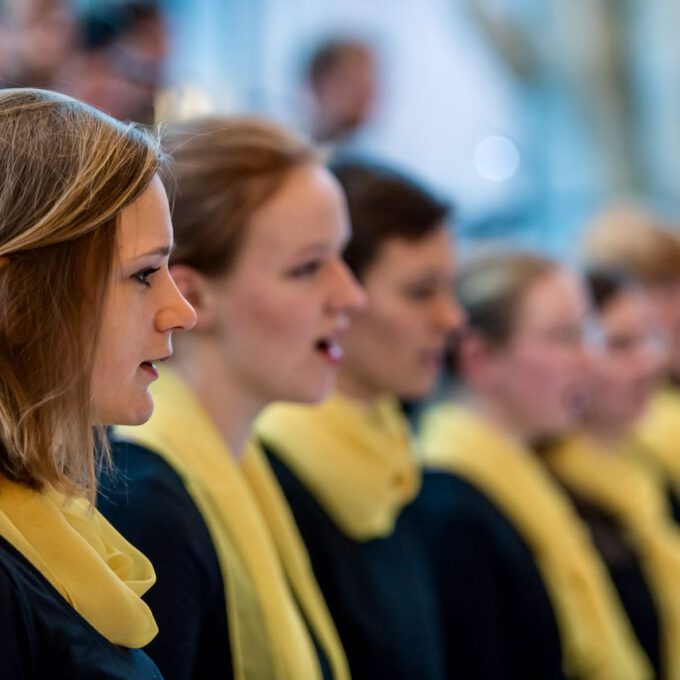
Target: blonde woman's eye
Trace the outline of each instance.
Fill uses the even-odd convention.
[[[133,278],[139,283],[147,287],[151,285],[149,278],[155,273],[160,270],[160,267],[151,267],[141,270],[134,274]]]

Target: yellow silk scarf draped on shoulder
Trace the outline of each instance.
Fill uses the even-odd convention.
[[[66,499],[64,495],[51,488],[38,492],[0,477],[0,534],[22,554],[90,625],[113,644],[130,648],[141,648],[153,639],[158,630],[153,615],[141,597],[155,582],[155,575],[150,562],[121,536],[84,498]]]
[[[265,410],[255,425],[255,435],[276,453],[311,492],[346,535],[358,542],[390,535],[403,507],[415,497],[420,487],[420,479],[407,423],[396,400],[387,397],[379,400],[371,407],[336,393],[320,405],[308,406],[289,404],[276,404]]]
[[[634,434],[635,438],[644,448],[644,453],[652,459],[661,469],[671,484],[676,495],[680,497],[680,388],[669,385],[657,391],[652,400],[645,414],[637,426]]]
[[[563,650],[563,664],[567,675],[582,680],[641,680],[651,678],[652,672],[648,660],[639,646],[613,586],[584,526],[566,497],[532,453],[462,406],[447,403],[434,409],[423,419],[422,442],[426,466],[454,473],[466,479],[481,490],[507,516],[530,547],[554,608]]]
[[[249,450],[242,470],[214,425],[193,394],[172,371],[163,370],[160,378],[151,388],[155,404],[154,414],[148,423],[139,427],[117,428],[116,438],[138,443],[155,451],[170,464],[182,479],[205,521],[214,545],[224,580],[229,631],[235,677],[241,680],[313,680],[321,677],[321,670],[312,640],[291,592],[290,583],[338,679],[348,678],[347,664],[335,630],[308,563],[308,558],[289,510],[259,450]]]
[[[661,618],[663,677],[680,680],[680,531],[672,520],[664,492],[655,479],[639,464],[626,455],[627,450],[615,451],[603,450],[597,443],[585,436],[574,435],[551,451],[547,459],[551,468],[559,479],[580,495],[606,510],[620,522],[637,554]]]

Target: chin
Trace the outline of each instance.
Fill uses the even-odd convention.
[[[410,401],[418,401],[428,396],[434,389],[437,380],[435,379],[428,375],[428,376],[416,381],[412,381],[409,385],[402,386],[402,389],[391,390],[392,393],[396,394],[401,398]]]
[[[147,399],[139,402],[132,407],[129,403],[127,408],[119,412],[116,418],[109,424],[126,425],[134,426],[143,424],[148,421],[153,413],[154,406],[150,396],[147,394]]]
[[[289,394],[283,400],[289,401],[312,405],[317,404],[325,400],[333,391],[335,387],[335,379],[333,378],[321,381],[317,381],[315,384],[301,385],[295,394]]]

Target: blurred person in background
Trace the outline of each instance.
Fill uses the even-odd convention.
[[[414,510],[420,488],[420,474],[407,420],[399,405],[399,398],[419,399],[434,389],[447,337],[461,325],[461,314],[452,292],[455,272],[454,250],[448,223],[449,207],[409,178],[379,166],[349,161],[330,166],[346,193],[353,233],[343,257],[365,288],[369,303],[354,314],[351,326],[342,340],[343,356],[335,392],[319,406],[274,405],[264,412],[254,426],[292,509],[310,555],[312,565],[344,645],[353,679],[431,679],[444,677],[444,652],[437,598]]]
[[[595,220],[586,234],[584,260],[590,266],[613,267],[625,272],[639,281],[652,301],[656,313],[650,321],[660,332],[667,348],[659,384],[653,398],[641,418],[636,430],[640,452],[645,453],[659,468],[673,491],[674,514],[680,521],[680,235],[652,214],[630,206],[623,206],[606,211]]]
[[[145,427],[117,429],[112,453],[120,473],[104,481],[98,505],[114,524],[150,556],[158,573],[158,587],[147,595],[161,632],[147,650],[168,680],[237,678],[241,680],[348,680],[347,662],[287,503],[261,451],[247,445],[251,422],[273,400],[318,401],[333,388],[338,360],[338,338],[347,326],[349,314],[365,297],[339,255],[350,234],[342,190],[305,141],[274,125],[250,118],[215,118],[192,120],[170,130],[165,139],[173,163],[168,182],[172,190],[176,245],[170,267],[179,287],[196,309],[198,319],[194,330],[175,346],[175,355],[153,389],[156,411]]]
[[[0,47],[0,85],[6,87],[28,87],[47,88],[52,87],[56,72],[64,61],[71,55],[76,46],[77,25],[71,3],[67,0],[1,0],[0,5],[0,39],[4,42]]]
[[[572,428],[583,409],[587,383],[588,355],[586,340],[589,301],[583,285],[576,275],[550,260],[532,254],[506,253],[479,258],[464,266],[456,289],[468,323],[455,351],[459,392],[454,399],[435,406],[423,416],[421,436],[425,467],[419,510],[437,580],[444,621],[449,677],[482,680],[520,680],[542,678],[649,680],[651,667],[637,641],[604,566],[570,500],[531,449],[536,441]]]
[[[169,47],[168,27],[160,4],[155,0],[104,0],[86,4],[77,16],[78,31],[77,48],[61,66],[54,76],[55,87],[80,98],[117,119],[151,125],[154,121],[156,98],[163,84],[165,62]]]
[[[337,38],[325,42],[318,46],[311,56],[305,70],[306,84],[310,101],[309,126],[312,137],[318,142],[342,146],[346,146],[361,127],[370,119],[376,104],[379,77],[377,57],[372,47],[367,43],[357,39]]]
[[[601,346],[593,349],[587,406],[580,426],[565,437],[542,448],[546,464],[571,497],[581,517],[590,530],[595,545],[605,563],[638,639],[654,668],[656,678],[672,679],[680,677],[680,539],[680,530],[674,522],[665,485],[638,458],[636,440],[631,436],[633,427],[647,406],[655,390],[665,353],[660,334],[654,324],[654,306],[644,289],[624,273],[611,269],[592,269],[586,277],[603,335]]]

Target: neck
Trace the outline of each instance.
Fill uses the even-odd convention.
[[[342,395],[359,401],[369,407],[373,405],[385,393],[361,380],[345,367],[342,365],[337,374],[336,381],[336,390]]]
[[[491,395],[469,392],[465,396],[464,401],[469,407],[490,423],[524,448],[530,445],[533,434],[519,424],[509,411],[500,401],[495,399]]]
[[[243,455],[253,422],[259,413],[266,404],[246,393],[230,373],[224,360],[209,337],[197,336],[184,338],[170,364],[196,396],[226,442],[231,453],[237,460]]]
[[[593,439],[600,444],[603,450],[611,451],[615,451],[625,438],[626,433],[625,429],[618,424],[609,423],[586,417],[584,424],[584,428],[587,434]]]

